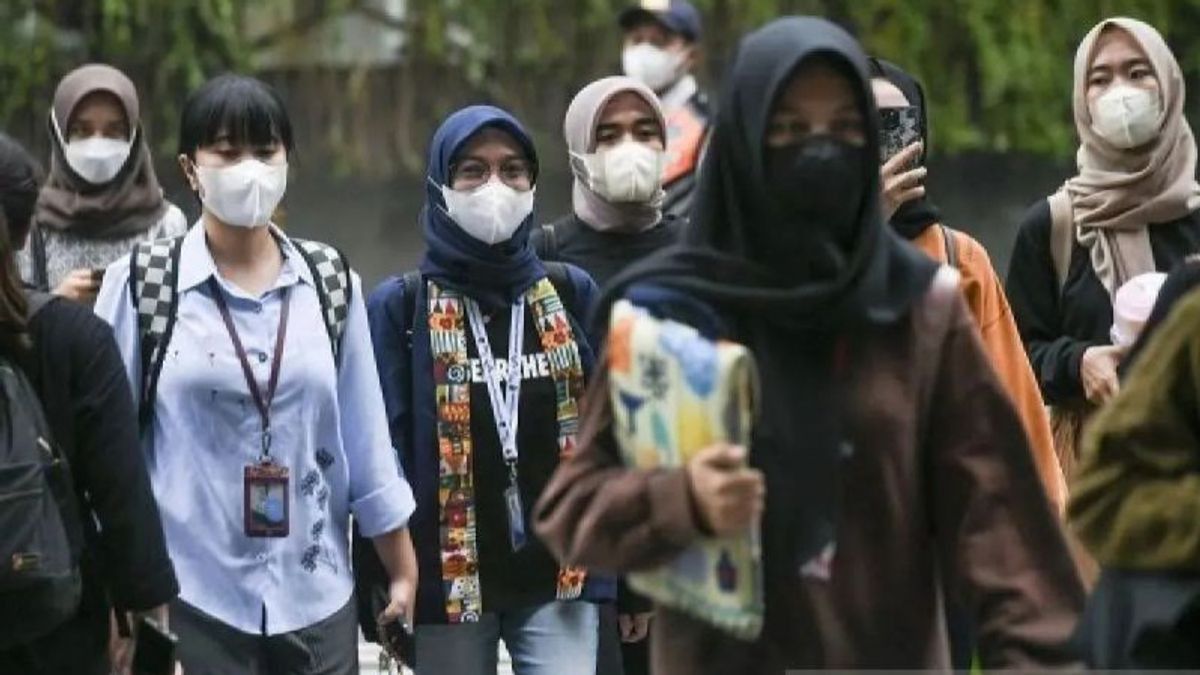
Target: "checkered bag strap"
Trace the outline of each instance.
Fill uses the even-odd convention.
[[[130,281],[132,298],[137,314],[141,364],[141,384],[139,392],[139,416],[143,429],[148,424],[152,411],[158,380],[175,322],[177,303],[177,278],[183,237],[139,243],[132,252]]]
[[[324,321],[330,340],[335,362],[339,362],[341,339],[344,333],[352,297],[352,283],[350,266],[341,251],[334,247],[320,242],[292,238],[292,242],[304,258],[310,269],[316,283]]]

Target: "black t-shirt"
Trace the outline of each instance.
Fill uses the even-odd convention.
[[[584,223],[573,213],[533,232],[532,245],[543,260],[564,262],[578,266],[589,274],[602,289],[611,279],[630,265],[678,241],[685,223],[683,219],[667,216],[656,226],[644,232],[632,234],[599,232]],[[553,234],[546,233],[546,227],[553,228]]]
[[[1109,344],[1113,313],[1110,297],[1093,270],[1088,250],[1076,241],[1072,254],[1065,283],[1060,291],[1051,251],[1051,214],[1048,202],[1043,198],[1027,212],[1021,224],[1010,261],[1006,290],[1013,313],[1043,395],[1048,404],[1059,405],[1081,402],[1084,396],[1079,370],[1083,352],[1092,346]],[[1200,251],[1200,212],[1194,212],[1174,221],[1149,225],[1148,230],[1157,271],[1169,272],[1189,255]]]
[[[527,544],[519,551],[512,551],[504,492],[509,487],[509,472],[504,460],[486,383],[469,321],[465,322],[469,357],[471,361],[471,425],[481,592],[484,612],[492,612],[523,608],[555,600],[558,564],[533,532],[530,513],[558,464],[558,446],[557,399],[549,362],[541,347],[531,308],[526,307],[518,428],[518,484],[524,510]],[[497,312],[487,319],[487,331],[494,360],[507,363],[511,308]]]

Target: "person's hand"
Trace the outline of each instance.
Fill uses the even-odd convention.
[[[765,482],[761,472],[746,465],[747,455],[745,447],[717,444],[702,451],[686,464],[686,472],[702,526],[717,536],[723,536],[746,530],[756,522],[764,510]]]
[[[645,639],[648,634],[650,621],[653,616],[653,612],[629,614],[618,614],[619,633],[622,641],[626,643],[636,643]]]
[[[54,294],[74,301],[86,304],[94,303],[100,288],[102,277],[91,269],[76,269],[69,273],[55,290]]]
[[[1086,349],[1081,359],[1080,374],[1086,399],[1096,405],[1101,405],[1109,401],[1118,393],[1120,386],[1117,369],[1126,354],[1126,348],[1115,346],[1094,346]]]
[[[414,624],[415,608],[415,597],[417,589],[416,579],[406,577],[391,580],[388,592],[389,602],[377,618],[378,626],[384,626],[401,619],[411,631]]]
[[[119,636],[114,629],[110,634],[109,653],[112,674],[117,675],[131,675],[134,652],[134,641],[132,637],[127,638]]]
[[[141,628],[141,617],[148,617],[157,622],[164,630],[169,628],[169,608],[165,604],[143,612],[132,612],[124,614],[124,618],[132,633],[129,638],[121,637],[117,628],[118,618],[115,612],[111,615],[110,626],[110,662],[112,675],[133,675],[132,670],[137,641],[137,633]],[[182,665],[177,663],[174,671],[174,675],[182,675],[183,671]]]
[[[881,178],[883,202],[883,217],[889,220],[903,203],[924,197],[925,193],[923,182],[927,174],[927,169],[922,166],[910,169],[908,167],[919,159],[922,148],[922,142],[917,142],[908,146],[884,163],[881,169]]]

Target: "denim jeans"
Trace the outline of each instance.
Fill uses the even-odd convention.
[[[597,605],[582,601],[554,602],[518,610],[483,614],[479,622],[448,625],[419,625],[416,630],[416,647],[417,675],[496,675],[499,640],[503,640],[512,659],[514,675],[595,675],[599,625]]]

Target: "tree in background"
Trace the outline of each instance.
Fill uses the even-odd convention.
[[[288,98],[310,155],[327,160],[336,172],[381,175],[421,169],[428,132],[444,114],[467,101],[486,100],[514,109],[543,137],[558,138],[562,112],[574,91],[589,80],[618,69],[619,38],[614,19],[626,0],[77,0],[4,0],[0,5],[0,124],[24,139],[43,142],[44,116],[55,81],[72,67],[89,60],[107,61],[127,71],[139,85],[157,150],[169,155],[182,97],[207,77],[228,69],[249,69],[276,83]],[[694,0],[707,19],[706,68],[710,81],[719,79],[741,34],[776,16],[793,13],[822,14],[849,27],[873,53],[899,62],[924,78],[933,105],[935,144],[939,151],[990,150],[1069,155],[1074,143],[1069,96],[1073,53],[1080,38],[1101,17],[1118,14],[1140,17],[1164,30],[1193,85],[1200,69],[1200,2],[1179,0]],[[288,60],[287,54],[311,56],[319,43],[314,36],[349,15],[398,35],[395,62],[327,63],[312,58]]]
[[[0,82],[4,82],[0,98],[0,125],[42,148],[45,144],[45,120],[55,85],[62,75],[84,62],[101,61],[122,68],[138,86],[143,100],[143,120],[160,151],[170,151],[174,146],[173,136],[184,94],[211,74],[247,66],[249,53],[238,31],[240,7],[246,4],[237,0],[6,0],[0,4]]]

